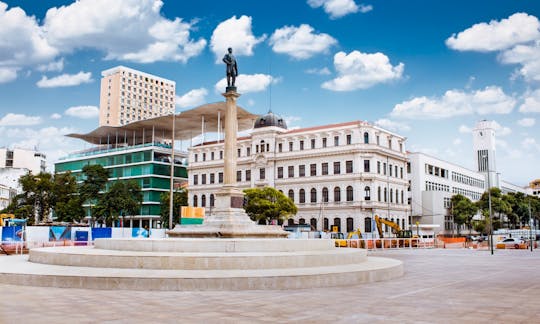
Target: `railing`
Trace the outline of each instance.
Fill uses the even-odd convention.
[[[335,244],[339,247],[360,248],[365,248],[369,250],[388,249],[402,249],[433,248],[442,247],[438,241],[434,240],[426,241],[416,238],[385,238],[381,239],[339,239],[335,240]]]

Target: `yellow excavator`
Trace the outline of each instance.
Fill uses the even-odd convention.
[[[391,221],[381,218],[377,215],[375,215],[375,220],[380,239],[381,238],[384,238],[384,233],[382,229],[382,223],[392,228],[392,232],[395,234],[396,238],[403,239],[412,239],[411,243],[413,247],[418,245],[418,237],[413,234],[411,230],[402,230],[399,225]],[[408,246],[409,244],[409,240],[400,240],[398,244]]]
[[[349,232],[346,239],[343,238],[343,234],[341,233],[335,233],[338,234],[342,234],[340,235],[332,235],[332,238],[336,239],[335,240],[335,246],[338,247],[347,247],[347,240],[356,239],[362,239],[362,235],[359,227],[356,231]],[[350,247],[354,247],[354,248],[358,247],[356,241],[351,241]],[[360,241],[360,247],[364,247],[364,243]]]

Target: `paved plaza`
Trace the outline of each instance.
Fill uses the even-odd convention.
[[[82,323],[252,323],[300,322],[313,323],[531,323],[540,321],[540,252],[524,250],[497,250],[492,257],[488,251],[430,249],[426,250],[391,250],[374,252],[369,255],[395,258],[404,261],[405,275],[397,280],[346,287],[296,290],[209,292],[110,291],[0,285],[0,323],[44,323],[59,322]]]

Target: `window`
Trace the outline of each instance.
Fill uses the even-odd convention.
[[[364,142],[365,144],[369,144],[369,134],[370,133],[366,132],[364,134]]]
[[[284,144],[280,143],[278,145],[278,151],[280,154],[283,150],[283,145]]]
[[[346,162],[346,173],[353,173],[353,161],[351,160],[347,161]]]
[[[403,179],[403,167],[400,167],[400,178]]]
[[[300,142],[300,150],[304,150],[304,142],[302,139]]]
[[[251,170],[246,170],[245,173],[245,180],[247,181],[251,181]]]
[[[364,232],[368,233],[372,232],[372,221],[371,217],[366,217],[364,223]]]
[[[327,147],[327,138],[322,138],[322,147],[325,148]]]
[[[322,163],[322,175],[328,175],[328,163],[324,162],[326,163]]]
[[[390,189],[390,202],[393,203],[393,189]]]
[[[310,192],[310,202],[312,203],[316,203],[317,201],[317,192],[315,188],[312,188]]]
[[[203,153],[202,156],[202,161],[206,161],[206,153]]]
[[[220,151],[219,154],[220,159],[223,159],[223,151]]]
[[[395,173],[394,173],[396,178],[397,176],[398,178],[398,166],[396,166],[398,165],[394,166]]]
[[[328,202],[329,200],[329,195],[328,188],[324,187],[322,190],[322,201],[324,202]]]
[[[206,184],[206,174],[202,174],[201,177],[201,184],[204,185]]]
[[[334,136],[334,146],[339,146],[339,136]]]
[[[198,154],[194,154],[194,162],[198,162]]]
[[[395,202],[396,204],[399,203],[399,192],[396,188],[395,195]]]
[[[293,151],[293,142],[289,142],[289,151]]]
[[[384,188],[384,202],[387,202],[387,188]]]
[[[299,165],[299,177],[304,177],[305,175],[305,165]]]
[[[380,137],[378,134],[376,137],[376,141],[377,145],[380,145]]]
[[[247,147],[246,150],[246,155],[249,156],[251,155],[251,147]]]
[[[202,195],[201,198],[201,207],[206,207],[206,195]]]
[[[347,134],[346,137],[346,141],[347,145],[351,145],[352,143],[352,136],[351,134]]]
[[[336,202],[340,202],[341,200],[341,192],[339,187],[335,187],[334,190],[334,201]]]
[[[347,232],[352,232],[354,229],[354,223],[353,218],[349,217],[346,220],[346,226]]]
[[[388,140],[388,148],[391,149],[392,149],[392,140],[390,137]]]
[[[218,181],[221,185],[223,182],[223,172],[219,172],[218,175]]]
[[[403,145],[401,142],[399,145],[400,150],[399,148],[400,152],[403,152]]]
[[[214,194],[211,194],[210,197],[210,207],[214,207],[215,203],[215,198]]]
[[[237,150],[237,157],[241,157],[241,150],[239,147]]]
[[[277,169],[278,173],[277,177],[280,179],[283,178],[283,167],[278,167]]]
[[[364,172],[370,172],[370,160],[364,160]]]
[[[316,176],[316,164],[310,164],[310,176]]]
[[[367,186],[364,188],[365,194],[365,200],[368,201],[369,201],[371,197],[370,192],[370,188],[371,187]]]
[[[337,226],[338,232],[341,232],[341,219],[339,218],[334,218],[334,222],[333,226]]]
[[[381,162],[379,161],[377,161],[377,173],[380,174],[381,168]]]
[[[210,184],[214,184],[215,180],[215,175],[214,173],[210,173],[209,178],[209,180]]]
[[[401,204],[405,203],[404,202],[404,192],[402,189],[401,194]]]
[[[243,181],[241,179],[242,171],[238,170],[240,171],[237,171],[236,177],[236,181],[239,182]]]
[[[379,203],[381,200],[381,187],[379,186],[377,190],[377,196]]]
[[[324,218],[323,221],[323,229],[324,231],[328,231],[329,229],[329,220],[328,218]]]
[[[213,152],[211,152],[211,160],[214,160],[215,158],[215,153]]]
[[[386,163],[383,163],[383,174],[386,175],[387,173],[387,167]]]
[[[354,195],[353,188],[352,186],[348,186],[346,189],[346,200],[349,201],[353,201],[354,199]]]
[[[265,168],[260,168],[259,171],[260,175],[259,175],[260,177],[259,178],[260,180],[264,180],[265,178]]]
[[[389,164],[389,176],[392,176],[392,166],[393,165]]]
[[[294,192],[292,189],[288,191],[288,196],[294,203]]]
[[[315,139],[311,139],[311,149],[315,149]]]
[[[334,162],[334,174],[340,174],[340,162]]]
[[[299,203],[305,203],[305,191],[304,189],[300,189],[299,194]]]
[[[198,205],[198,199],[197,195],[194,195],[193,198],[193,207],[197,207]]]
[[[198,175],[194,175],[193,178],[193,183],[194,185],[198,185]]]
[[[315,230],[313,231],[317,230],[317,219],[315,218],[311,218],[310,221],[311,230]]]
[[[294,166],[288,166],[288,177],[290,178],[294,177]]]

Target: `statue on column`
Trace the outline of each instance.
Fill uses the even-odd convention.
[[[232,53],[232,48],[228,48],[228,53],[226,53],[223,59],[223,61],[226,65],[227,87],[235,87],[235,80],[238,75],[238,71],[236,59]]]

